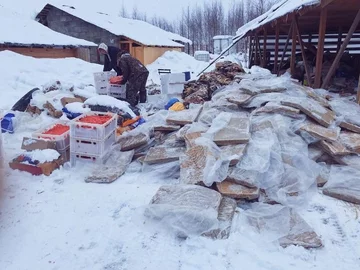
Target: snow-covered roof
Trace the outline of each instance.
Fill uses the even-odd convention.
[[[214,40],[221,39],[226,39],[233,38],[233,36],[229,35],[218,35],[213,37]]]
[[[68,35],[61,34],[52,30],[33,20],[24,18],[14,11],[0,6],[0,44],[32,45],[59,46],[96,46],[96,44],[88,41],[67,36]]]
[[[282,0],[282,1],[274,5],[265,13],[239,28],[234,39],[236,41],[247,35],[251,31],[260,27],[274,20],[287,14],[300,9],[306,6],[314,6],[320,4],[321,0]]]
[[[108,31],[118,36],[124,36],[147,46],[158,46],[179,47],[183,47],[183,45],[174,41],[179,41],[185,43],[192,43],[189,39],[183,37],[177,34],[169,32],[143,21],[124,18],[100,12],[93,12],[84,8],[79,8],[72,5],[51,4],[50,5],[85,21]]]

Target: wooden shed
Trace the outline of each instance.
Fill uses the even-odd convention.
[[[0,6],[0,23],[2,26],[0,29],[0,51],[9,50],[21,54],[38,58],[57,58],[74,57],[82,59],[86,61],[90,61],[90,48],[96,46],[96,44],[88,41],[67,36],[56,32],[44,26],[33,20],[24,18],[15,12]]]
[[[74,37],[84,39],[98,44],[103,42],[108,45],[119,47],[127,51],[146,65],[154,61],[166,51],[184,51],[184,44],[191,43],[191,41],[176,34],[165,31],[144,21],[129,19],[107,14],[103,12],[92,12],[86,9],[72,6],[57,4],[47,4],[37,16],[37,20],[44,25],[55,31]],[[97,53],[96,49],[91,50],[91,62],[100,63],[100,57]]]
[[[278,75],[288,68],[296,79],[299,73],[297,69],[299,62],[304,68],[303,73],[307,85],[316,88],[321,87],[327,89],[341,72],[339,65],[345,60],[352,71],[348,73],[356,83],[359,77],[360,69],[360,0],[282,0],[265,13],[252,21],[239,28],[231,46],[236,44],[240,39],[248,38],[250,44],[249,57],[250,66],[257,65],[267,68]]]

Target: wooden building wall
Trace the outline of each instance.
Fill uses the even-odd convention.
[[[182,50],[182,48],[167,47],[145,47],[144,50],[144,64],[147,65],[152,63],[158,58],[166,52],[169,51],[176,51],[181,52]]]
[[[0,45],[0,51],[8,50],[20,54],[27,56],[31,56],[35,58],[53,58],[55,59],[71,57],[77,58],[90,62],[90,48],[38,48],[24,47],[20,47],[4,45]]]
[[[175,51],[182,52],[184,48],[178,47],[151,47],[145,46],[125,37],[122,37],[120,43],[119,47],[124,50],[128,51],[132,56],[136,58],[142,63],[146,65],[153,63],[153,62],[167,51]]]

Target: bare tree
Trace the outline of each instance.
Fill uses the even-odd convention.
[[[129,16],[126,8],[124,4],[124,2],[122,2],[121,11],[120,9],[119,16],[120,16],[124,18],[128,18]]]

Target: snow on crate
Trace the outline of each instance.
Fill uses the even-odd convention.
[[[36,150],[29,152],[24,152],[23,155],[28,157],[33,161],[37,161],[40,163],[52,162],[60,157],[60,155],[58,152],[58,151],[51,149],[45,149],[43,150]]]
[[[65,107],[68,111],[75,113],[86,113],[91,111],[90,108],[84,107],[84,103],[78,102],[74,102],[72,103],[66,104]]]
[[[101,95],[102,96],[97,96],[87,99],[84,104],[92,106],[90,105],[96,106],[96,105],[109,107],[112,108],[117,108],[128,114],[132,117],[136,117],[135,113],[129,108],[129,103],[124,101],[119,100],[115,98],[114,97]]]

